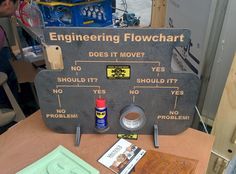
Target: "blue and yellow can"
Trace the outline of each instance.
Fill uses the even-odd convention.
[[[107,110],[106,103],[105,99],[101,98],[97,99],[96,100],[95,115],[95,127],[99,132],[99,130],[103,131],[101,130],[106,130],[108,127],[107,114]]]

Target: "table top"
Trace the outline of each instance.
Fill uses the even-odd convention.
[[[62,145],[81,158],[99,170],[101,174],[112,174],[113,172],[97,162],[98,158],[102,156],[117,140],[116,134],[82,134],[79,148],[75,146],[75,134],[62,134],[56,133],[48,129],[43,122],[40,111],[37,111],[36,113],[12,127],[6,132],[0,136],[0,166],[1,174],[9,174],[14,173],[22,169],[41,158],[57,147],[58,145]],[[139,135],[138,140],[127,140],[146,150],[154,150],[167,153],[198,160],[196,171],[196,174],[202,174],[206,173],[207,168],[214,139],[214,137],[199,131],[189,128],[183,133],[173,136],[159,136],[160,148],[156,149],[153,144],[153,135]]]

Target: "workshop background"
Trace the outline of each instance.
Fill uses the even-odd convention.
[[[221,102],[224,97],[224,91],[227,79],[230,72],[233,60],[235,52],[236,39],[234,18],[236,15],[236,2],[233,0],[217,1],[209,0],[201,0],[197,1],[191,0],[170,0],[166,1],[148,0],[116,0],[116,6],[117,10],[112,14],[113,26],[106,23],[101,23],[98,25],[108,25],[104,27],[139,27],[146,28],[150,27],[155,28],[159,27],[156,20],[161,16],[159,12],[165,7],[164,23],[164,27],[171,28],[189,28],[192,33],[191,43],[188,48],[182,50],[178,47],[174,53],[173,51],[172,66],[173,71],[178,72],[187,72],[192,73],[199,77],[202,81],[201,91],[198,104],[196,108],[197,112],[193,126],[195,128],[205,132],[211,133],[216,136],[215,144],[213,148],[211,161],[209,167],[209,173],[222,173],[224,170],[229,173],[235,172],[235,159],[231,161],[235,155],[235,128],[236,122],[234,117],[235,113],[234,103],[232,105],[234,109],[221,113],[222,106]],[[19,104],[26,117],[30,115],[39,109],[37,98],[34,87],[31,82],[23,82],[19,84]],[[41,50],[36,46],[38,45],[37,38],[31,38],[30,32],[25,32],[24,27],[18,25],[17,30],[18,35],[16,39],[20,42],[17,47],[25,48],[33,46],[34,51]],[[11,23],[6,19],[0,19],[1,24],[4,24],[11,44],[15,44],[14,37],[11,33]],[[43,21],[39,20],[35,22],[28,20],[28,15],[22,18],[26,25],[36,25]],[[14,121],[4,126],[0,127],[0,133],[4,132],[10,127],[16,123]],[[47,9],[44,5],[48,5],[42,3],[40,9],[34,6],[31,7],[38,10]],[[66,24],[74,20],[61,18]],[[53,13],[54,17],[60,17],[60,13]],[[22,54],[19,50],[15,52],[20,56]],[[38,60],[42,60],[42,56],[36,56]],[[45,68],[45,66],[40,64],[38,68]],[[69,12],[65,9],[58,10],[64,10],[65,14]],[[234,92],[230,91],[230,94],[234,95]],[[35,13],[36,18],[39,13]],[[222,140],[226,143],[222,145]],[[25,8],[26,11],[31,8]],[[50,25],[50,21],[46,24]],[[79,23],[80,21],[74,21]],[[227,115],[224,117],[221,115]]]

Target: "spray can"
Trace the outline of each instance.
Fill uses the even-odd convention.
[[[104,131],[108,130],[107,113],[106,100],[102,98],[98,98],[97,100],[96,98],[95,116],[96,116],[95,119],[95,126],[96,130],[100,132],[104,132]]]

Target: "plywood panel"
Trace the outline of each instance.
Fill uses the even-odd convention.
[[[151,23],[151,28],[161,28],[165,27],[165,23],[166,9],[166,0],[153,0],[152,2],[152,6]]]
[[[236,145],[232,140],[236,126],[236,73],[236,55],[235,55],[227,80],[221,99],[215,121],[213,127],[212,134],[216,136],[215,142],[213,148],[213,150],[227,159],[231,159],[234,155],[236,150]],[[211,163],[210,161],[211,166],[209,166],[209,173],[211,173],[212,169],[212,164],[216,161],[216,157],[211,159]]]

